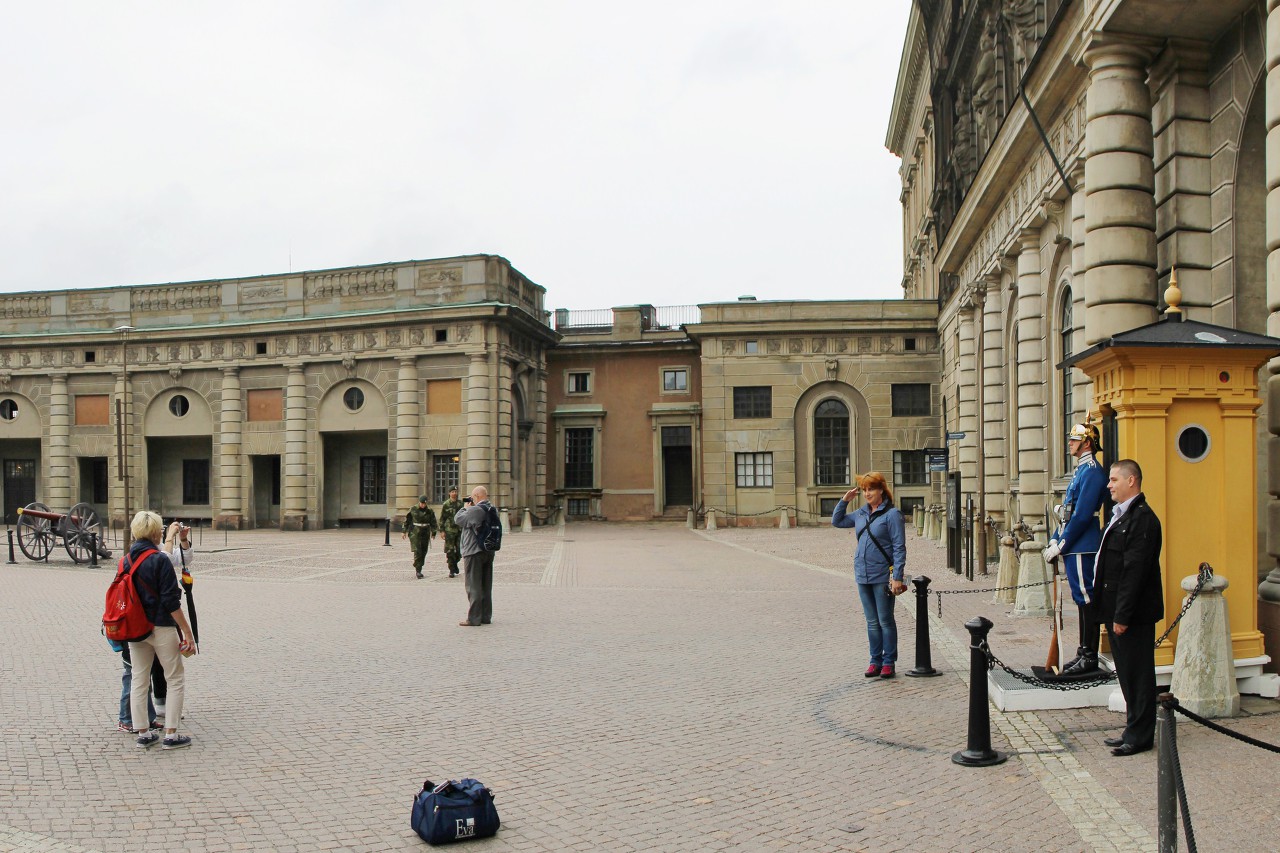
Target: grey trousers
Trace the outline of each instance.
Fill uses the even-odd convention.
[[[492,591],[494,552],[483,551],[476,554],[463,557],[464,582],[469,602],[467,620],[472,626],[491,623],[492,611]]]

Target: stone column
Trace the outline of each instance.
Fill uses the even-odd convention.
[[[1048,404],[1047,389],[1048,370],[1043,321],[1044,287],[1042,280],[1041,229],[1034,225],[1019,232],[1017,263],[1018,291],[1018,350],[1017,354],[1018,396],[1019,512],[1033,537],[1019,546],[1018,584],[1040,584],[1049,579],[1050,574],[1041,552],[1047,541],[1044,517],[1045,498],[1048,491],[1048,465],[1045,427]],[[1046,585],[1037,585],[1017,589],[1014,615],[1041,616],[1049,612],[1050,592]]]
[[[307,402],[304,365],[290,365],[288,369],[285,408],[285,438],[284,487],[281,530],[301,531],[307,529],[307,492],[308,470],[307,437]]]
[[[70,406],[66,373],[51,374],[51,385],[49,413],[48,458],[48,481],[44,490],[46,503],[53,512],[67,512],[76,501],[72,500],[71,490],[70,451]]]
[[[1018,345],[1017,349],[1019,508],[1020,516],[1043,531],[1043,511],[1048,484],[1046,438],[1045,430],[1048,399],[1046,392],[1047,371],[1043,316],[1044,288],[1041,278],[1041,229],[1037,226],[1023,229],[1018,236],[1017,275],[1017,307]]]
[[[222,372],[220,411],[219,497],[221,510],[214,522],[215,529],[241,530],[244,525],[242,479],[242,459],[243,401],[238,367],[226,367]]]
[[[981,451],[985,456],[985,509],[987,514],[1008,512],[1003,496],[1008,487],[1008,474],[1006,436],[1007,416],[1005,356],[1002,343],[1004,335],[1002,320],[1008,295],[1001,288],[1002,275],[998,272],[986,276],[986,290],[982,320],[981,349],[984,361],[983,418],[984,443]]]
[[[976,490],[977,430],[977,338],[975,315],[980,316],[975,310],[976,304],[972,285],[967,285],[959,298],[958,333],[958,430],[966,435],[957,445],[958,465],[961,475],[961,489],[966,492]]]
[[[529,506],[542,505],[549,505],[551,501],[547,465],[549,420],[548,403],[548,376],[544,363],[536,372],[536,397],[534,417],[534,431],[531,450],[534,454],[535,469],[533,490],[528,499]]]
[[[420,494],[430,494],[430,481],[424,478],[421,468],[420,428],[421,414],[419,375],[416,355],[399,358],[396,406],[396,456],[394,486],[394,513],[414,507]]]
[[[1268,335],[1280,336],[1280,39],[1273,36],[1267,39],[1265,95],[1267,212],[1266,219]],[[1280,418],[1274,414],[1280,412],[1280,356],[1269,361],[1266,391],[1270,417],[1267,453],[1268,465],[1267,480],[1270,497],[1267,506],[1267,553],[1275,565],[1259,587],[1259,627],[1267,637],[1266,647],[1274,662],[1280,658]],[[1280,0],[1268,0],[1267,31],[1280,35]]]
[[[1153,111],[1157,263],[1157,275],[1164,280],[1175,266],[1182,297],[1181,307],[1188,319],[1234,325],[1230,305],[1224,305],[1215,316],[1211,276],[1213,261],[1211,238],[1213,226],[1210,202],[1212,188],[1209,90],[1207,69],[1210,58],[1209,44],[1172,38],[1151,68],[1149,82],[1154,101]]]
[[[1084,160],[1080,159],[1069,169],[1068,174],[1073,191],[1070,207],[1070,223],[1072,286],[1073,353],[1084,348],[1085,295],[1087,291],[1087,272],[1085,268],[1085,244],[1086,240],[1085,205],[1086,196]],[[1078,401],[1076,407],[1088,415],[1092,406],[1092,385],[1084,371],[1073,367],[1068,373],[1073,384],[1073,400]]]
[[[118,375],[115,380],[114,394],[111,401],[112,408],[110,419],[115,427],[112,445],[113,451],[109,459],[109,467],[110,475],[109,486],[111,526],[121,528],[127,538],[132,506],[128,492],[131,482],[126,475],[132,453],[129,441],[129,417],[116,409],[116,402],[120,401],[123,407],[125,400],[126,379]],[[123,436],[123,450],[124,464],[121,465],[119,443]]]
[[[492,432],[491,410],[492,406],[489,378],[489,359],[487,351],[471,352],[468,377],[466,410],[468,433],[465,466],[465,481],[468,491],[478,485],[493,489],[492,479],[494,443]]]
[[[1089,37],[1082,56],[1091,77],[1086,96],[1086,154],[1085,255],[1088,274],[1085,321],[1086,345],[1092,345],[1121,332],[1155,322],[1157,299],[1153,145],[1150,92],[1146,82],[1151,46],[1146,40],[1095,33]]]
[[[513,362],[507,358],[499,356],[496,360],[497,373],[496,384],[492,398],[496,410],[494,455],[495,459],[494,481],[490,488],[494,504],[505,507],[517,507],[523,505],[523,497],[516,492],[520,484],[516,466],[518,459],[515,401],[512,389],[514,382]]]

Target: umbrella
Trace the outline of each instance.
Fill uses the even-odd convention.
[[[178,548],[182,565],[182,586],[186,595],[189,621],[192,629],[193,639],[198,647],[199,642],[198,619],[193,594],[194,580],[185,562],[185,553],[179,541]]]

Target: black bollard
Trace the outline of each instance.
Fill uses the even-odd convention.
[[[391,531],[391,519],[387,517],[385,524],[385,533],[384,546],[390,547],[391,545],[390,537]]]
[[[95,532],[89,532],[90,558],[89,565],[92,569],[99,567],[98,560],[98,538]]]
[[[1176,773],[1174,762],[1175,716],[1174,709],[1178,700],[1170,693],[1160,693],[1158,699],[1156,736],[1157,754],[1157,803],[1158,851],[1176,851],[1178,840],[1177,824]]]
[[[965,626],[971,635],[971,666],[967,748],[951,756],[953,763],[973,767],[991,766],[1005,762],[1008,755],[991,750],[989,707],[987,684],[988,661],[984,648],[986,637],[993,625],[990,620],[979,616],[966,622]]]
[[[8,564],[16,564],[14,548],[14,534],[12,529],[7,529],[8,537],[8,549],[9,553]]]
[[[931,666],[931,656],[928,613],[928,589],[931,579],[926,576],[917,576],[912,578],[912,584],[915,588],[916,602],[916,665],[914,669],[905,673],[909,677],[927,677],[938,676],[942,674]]]

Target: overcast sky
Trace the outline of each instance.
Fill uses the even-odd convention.
[[[0,291],[47,290],[210,279],[479,253],[501,254],[548,291],[547,307],[583,309],[629,304],[682,305],[754,295],[761,299],[897,298],[902,274],[898,160],[883,148],[909,4],[906,0],[471,0],[141,3],[96,1],[8,4],[0,39],[3,147],[0,174]]]

